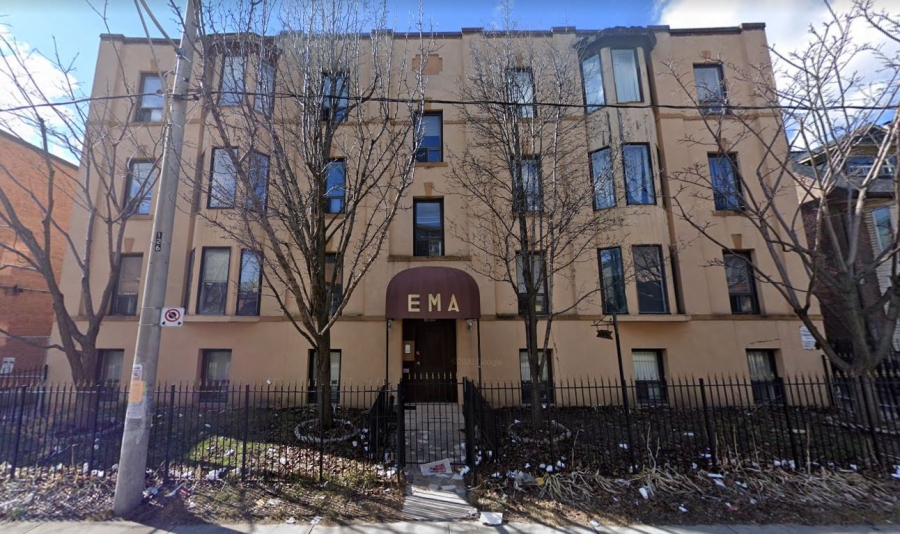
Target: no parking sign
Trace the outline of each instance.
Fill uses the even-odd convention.
[[[169,307],[164,309],[163,307],[160,322],[160,326],[167,327],[179,327],[183,325],[184,319],[184,308],[176,307]]]

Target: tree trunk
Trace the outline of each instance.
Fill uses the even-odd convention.
[[[316,368],[317,400],[318,420],[323,429],[331,429],[333,426],[333,408],[331,395],[330,372],[331,367],[330,356],[331,351],[330,344],[330,330],[319,337],[316,349]]]
[[[96,420],[96,413],[99,408],[99,401],[100,397],[98,383],[98,375],[100,362],[98,351],[92,347],[83,349],[76,357],[78,361],[69,360],[76,392],[75,397],[74,412],[71,418],[72,425],[79,431],[89,430]]]
[[[526,338],[529,365],[531,377],[532,424],[536,432],[543,427],[543,410],[541,400],[541,393],[543,388],[543,384],[541,379],[542,373],[542,367],[539,353],[537,345],[537,322],[535,308],[535,297],[530,294],[525,312]]]

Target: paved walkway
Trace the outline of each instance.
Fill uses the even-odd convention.
[[[398,533],[431,534],[454,533],[468,534],[499,533],[548,534],[555,532],[567,532],[581,534],[846,534],[885,533],[900,534],[900,526],[843,526],[835,527],[779,525],[759,526],[753,525],[678,527],[654,527],[640,526],[624,527],[602,526],[595,529],[589,526],[559,527],[549,527],[531,524],[505,524],[499,527],[487,527],[474,522],[410,522],[375,524],[356,524],[334,527],[303,523],[262,525],[258,524],[226,525],[195,525],[160,528],[122,521],[97,523],[86,522],[20,523],[0,523],[0,530],[5,534],[161,534],[165,533],[184,534],[333,534],[341,533],[376,534]]]

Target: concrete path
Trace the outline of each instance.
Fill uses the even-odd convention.
[[[567,532],[581,534],[848,534],[885,533],[900,534],[900,526],[838,526],[834,527],[781,525],[758,526],[754,525],[680,527],[658,527],[636,526],[624,527],[602,526],[595,529],[589,526],[553,527],[530,524],[507,524],[497,527],[484,526],[474,522],[408,522],[377,524],[355,524],[332,527],[305,523],[281,524],[201,525],[179,526],[160,528],[122,521],[97,523],[86,522],[20,523],[0,523],[0,532],[7,534],[161,534],[165,533],[182,534],[333,534],[341,533],[380,534],[396,533],[433,534],[457,533],[466,534],[497,533],[548,534],[555,532]]]

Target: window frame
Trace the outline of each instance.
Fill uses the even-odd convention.
[[[523,273],[521,285],[518,277],[523,270],[520,266],[520,261],[524,264],[526,254],[531,257],[532,267],[535,261],[535,257],[539,258],[541,269],[541,284],[536,295],[536,314],[539,316],[545,316],[549,314],[548,297],[548,283],[546,259],[543,251],[533,251],[529,252],[517,252],[515,258],[516,265],[517,307],[517,312],[520,316],[524,315],[524,304],[527,298],[527,286],[524,293],[521,291],[521,287],[525,285]]]
[[[317,404],[318,394],[316,379],[315,358],[317,352],[313,349],[308,349],[308,357],[307,404]],[[337,349],[331,348],[329,353],[330,365],[330,370],[334,371],[334,357],[336,354],[338,358],[337,367],[338,372],[337,385],[334,384],[335,380],[331,376],[331,400],[333,405],[338,405],[340,402],[340,390],[343,360],[342,353],[342,349]]]
[[[749,372],[750,382],[753,399],[755,405],[765,405],[780,401],[783,397],[784,392],[778,368],[776,356],[776,351],[772,349],[746,349],[745,353]],[[755,366],[751,364],[751,353],[759,354],[763,356],[771,374],[771,378],[765,379],[753,375]]]
[[[633,383],[636,402],[641,405],[660,406],[668,405],[668,394],[663,351],[659,349],[632,349],[632,361]],[[637,374],[637,366],[635,360],[635,355],[653,355],[656,366],[656,371],[658,378],[654,380],[638,379]],[[652,394],[655,390],[656,398]]]
[[[109,315],[121,317],[132,317],[137,316],[139,312],[141,292],[141,282],[143,271],[143,253],[123,253],[120,257],[119,267],[116,279],[115,289],[109,310]],[[134,295],[134,311],[131,313],[125,313],[119,310],[119,298],[123,295],[120,295],[120,287],[122,280],[122,275],[125,258],[138,259],[139,264],[137,286],[139,287]]]
[[[262,270],[262,260],[256,252],[248,249],[241,249],[238,277],[237,296],[235,306],[235,316],[260,316],[263,275]],[[242,308],[241,301],[243,292],[241,288],[243,283],[245,255],[251,255],[256,257],[258,269],[258,276],[256,292],[256,304],[254,309],[249,313],[242,313]]]
[[[142,123],[157,124],[162,124],[165,112],[165,90],[166,88],[164,78],[160,77],[159,73],[153,72],[141,72],[139,82],[140,95],[135,111],[135,122]],[[147,78],[155,78],[159,80],[160,89],[163,89],[163,95],[157,95],[162,97],[162,103],[159,108],[153,107],[143,107],[144,99],[146,94],[144,85]],[[145,118],[144,113],[147,110],[155,110],[160,109],[160,120],[154,120]]]
[[[320,113],[322,121],[339,123],[348,120],[350,104],[350,78],[348,74],[343,72],[337,73],[323,72],[321,89],[322,93],[322,106]],[[327,95],[325,88],[331,78],[343,79],[342,94],[335,98],[334,95]],[[336,111],[332,113],[331,108],[332,100],[337,102]],[[346,104],[343,107],[340,105],[342,101]]]
[[[245,194],[245,207],[249,210],[253,210],[251,193],[259,197],[256,191],[257,187],[255,170],[253,158],[258,157],[265,161],[265,175],[262,180],[264,184],[261,201],[262,213],[266,213],[268,201],[269,179],[271,159],[270,155],[254,150],[250,150],[247,157],[248,167],[247,175],[249,183]]]
[[[521,179],[523,197],[520,199],[517,194],[518,192],[515,182],[516,178],[514,175],[514,181],[512,185],[513,213],[543,213],[544,207],[543,183],[541,157],[537,155],[530,155],[520,159],[518,163],[521,168],[516,169],[518,175]],[[526,163],[534,166],[536,176],[537,188],[537,202],[533,202],[533,191],[530,190],[525,180],[525,173],[524,171]],[[533,209],[532,203],[538,204],[537,209]]]
[[[531,392],[530,362],[528,360],[528,353],[527,348],[519,348],[519,355],[520,381],[520,399],[522,405],[532,405]],[[547,374],[547,378],[543,380],[544,384],[543,394],[547,397],[541,399],[542,404],[555,404],[555,396],[553,374],[553,349],[544,350],[539,347],[538,351],[542,356],[544,360],[543,365],[543,371]],[[526,379],[522,374],[526,367],[530,376]]]
[[[413,257],[442,257],[446,255],[445,244],[444,203],[444,198],[413,198]],[[433,203],[438,204],[440,219],[440,254],[436,255],[426,254],[421,254],[418,246],[419,240],[418,233],[418,226],[417,219],[419,206],[424,203]]]
[[[190,308],[189,306],[193,279],[193,273],[195,258],[196,248],[192,248],[188,257],[187,268],[185,279],[185,284],[183,289],[182,302],[182,306],[187,314]]]
[[[274,106],[274,96],[276,80],[276,64],[272,61],[268,61],[263,59],[257,63],[256,74],[256,92],[254,98],[254,110],[270,117]],[[271,81],[262,79],[265,67],[271,68]],[[270,86],[262,87],[263,81],[269,82]]]
[[[209,184],[207,192],[207,209],[233,209],[237,201],[237,195],[238,175],[237,168],[233,166],[233,162],[228,153],[229,150],[235,150],[224,147],[213,147],[211,151],[211,155],[209,179]],[[216,154],[223,153],[227,159],[228,164],[232,166],[232,173],[231,200],[230,204],[213,205],[214,198],[213,193],[215,187],[216,165]]]
[[[876,255],[880,254],[893,243],[893,235],[895,231],[890,208],[889,206],[879,206],[874,208],[870,211],[876,239]],[[888,227],[892,236],[890,240],[887,244],[883,243],[877,214],[886,214],[887,218]]]
[[[230,107],[241,106],[244,102],[247,95],[246,79],[247,75],[248,57],[246,54],[242,54],[226,51],[222,56],[222,64],[220,69],[219,90],[219,96],[217,104],[222,107]],[[225,88],[225,79],[226,65],[229,58],[238,58],[242,60],[242,66],[240,74],[239,85],[240,91],[234,91],[234,94],[226,93]],[[225,100],[229,98],[237,99],[235,101]],[[233,73],[235,69],[229,69]]]
[[[135,178],[134,167],[138,165],[150,164],[150,171],[146,179],[149,181],[159,170],[156,166],[156,161],[148,159],[135,158],[128,162],[128,171],[126,175],[126,183],[124,189],[124,203],[123,207],[129,203],[133,198],[132,185],[133,187]],[[129,216],[136,216],[147,217],[152,216],[153,210],[153,190],[155,186],[156,179],[154,177],[153,184],[146,188],[143,197],[135,206],[135,211]],[[146,213],[142,212],[141,207],[145,200],[148,204]]]
[[[713,194],[714,207],[716,212],[742,211],[745,206],[742,181],[737,154],[733,152],[721,153],[711,153],[707,153],[707,163],[710,179],[710,184]],[[731,186],[734,191],[729,194],[718,191],[712,165],[714,159],[726,162],[731,172]],[[729,202],[738,204],[732,208]]]
[[[627,286],[625,280],[623,258],[621,250],[621,246],[614,246],[597,249],[600,281],[602,308],[604,315],[628,315]],[[619,308],[624,308],[624,311],[615,310],[611,310],[608,304],[609,298],[608,292],[611,286],[608,287],[604,279],[603,268],[603,251],[617,251],[618,254],[619,282],[613,281],[612,284],[618,283],[621,288],[622,301]],[[616,300],[618,300],[618,295],[615,296]]]
[[[639,315],[664,315],[670,313],[669,299],[668,299],[666,278],[664,253],[661,245],[653,244],[649,245],[632,245],[632,260],[634,265],[635,283],[637,291],[638,311]],[[636,253],[637,249],[651,249],[656,251],[657,255],[659,273],[660,277],[658,282],[661,294],[662,302],[662,310],[658,311],[643,311],[641,304],[642,303],[641,296],[638,263],[636,259]]]
[[[124,349],[112,349],[106,348],[104,349],[98,349],[98,354],[97,367],[95,375],[96,381],[102,386],[118,386],[122,379],[122,373],[124,366]],[[104,372],[107,368],[108,356],[114,353],[118,353],[121,358],[118,365],[119,369],[119,374],[118,378],[106,378]]]
[[[708,63],[696,63],[692,65],[692,71],[694,75],[695,88],[697,95],[698,108],[701,114],[721,114],[727,112],[727,91],[724,79],[724,71],[723,64],[719,62],[712,62]],[[712,100],[701,98],[700,89],[697,78],[697,69],[710,69],[716,72],[718,80],[717,85],[716,98]]]
[[[200,272],[198,278],[198,290],[195,308],[196,315],[218,316],[222,316],[227,314],[228,285],[230,277],[231,247],[212,246],[214,247],[202,247],[201,251]],[[201,306],[203,294],[203,286],[205,282],[204,276],[204,272],[207,260],[207,251],[213,252],[216,251],[227,251],[228,254],[226,276],[224,283],[224,296],[221,308],[221,312],[215,313],[205,313],[201,312]]]
[[[444,162],[444,158],[443,143],[444,139],[443,130],[444,123],[443,118],[443,110],[429,110],[415,116],[415,125],[414,130],[417,136],[420,125],[423,129],[419,146],[415,156],[416,164],[423,163],[440,163]],[[425,137],[424,132],[424,117],[437,117],[439,121],[439,143],[437,147],[438,159],[433,161],[427,158],[427,154],[431,153],[426,151],[426,160],[419,159],[419,152],[423,147],[427,151],[435,149],[426,147],[421,144]]]
[[[198,402],[221,403],[227,402],[229,383],[230,385],[230,373],[233,360],[233,350],[228,348],[201,348],[199,376],[200,387],[198,389]],[[228,378],[222,379],[211,379],[208,377],[209,359],[210,354],[219,352],[228,352]]]
[[[526,119],[532,119],[537,116],[536,93],[536,89],[533,69],[529,67],[506,68],[506,94],[512,108],[514,108],[516,117]],[[519,102],[514,96],[524,96],[524,94],[514,95],[512,89],[519,88],[518,84],[514,84],[510,73],[526,73],[530,76],[531,92],[531,102]],[[530,115],[528,112],[530,107]]]
[[[622,156],[625,188],[626,205],[631,206],[635,206],[644,205],[648,206],[657,205],[657,196],[655,188],[656,184],[655,175],[652,158],[650,152],[650,147],[649,143],[623,143],[621,152]],[[649,188],[650,197],[648,202],[632,202],[628,168],[627,162],[626,151],[629,147],[639,147],[643,149],[643,152],[646,157],[645,161],[648,172]]]
[[[606,105],[606,93],[604,84],[603,67],[603,62],[599,51],[580,60],[580,70],[582,82],[582,87],[583,99],[585,106],[585,113],[590,113],[599,109]],[[602,94],[600,103],[591,103],[588,101],[587,82],[587,78],[585,77],[584,66],[586,62],[596,58],[598,67],[599,86]]]
[[[324,213],[327,215],[342,215],[346,213],[346,198],[347,176],[347,166],[344,158],[333,158],[328,161],[325,170],[325,188],[322,195],[324,201],[325,209]],[[341,190],[342,195],[338,196],[329,194],[328,182],[329,178],[329,168],[335,164],[340,164],[343,169],[343,184]],[[341,202],[339,211],[331,210],[331,202],[339,198]]]
[[[725,269],[726,284],[729,296],[731,313],[734,315],[757,315],[761,314],[761,310],[755,278],[752,267],[747,267],[750,289],[749,293],[733,293],[728,282],[728,256],[740,258],[749,265],[753,266],[753,259],[750,251],[726,251],[723,252],[723,262]],[[736,298],[749,298],[751,303],[751,311],[736,311]]]
[[[614,165],[613,164],[613,154],[611,145],[589,152],[589,164],[593,186],[593,209],[596,211],[614,208],[617,207],[617,202]],[[610,187],[609,196],[612,200],[612,204],[607,206],[600,206],[597,202],[598,198],[597,185],[597,170],[595,167],[594,156],[605,151],[608,155],[610,176],[609,187]]]
[[[639,103],[644,102],[643,86],[638,49],[634,47],[625,47],[621,48],[610,48],[610,59],[612,68],[614,85],[616,96],[616,104],[631,103]],[[637,80],[638,95],[638,100],[621,100],[620,98],[618,85],[616,82],[617,78],[615,72],[615,51],[622,51],[624,50],[628,50],[632,52],[634,60],[635,73]]]

